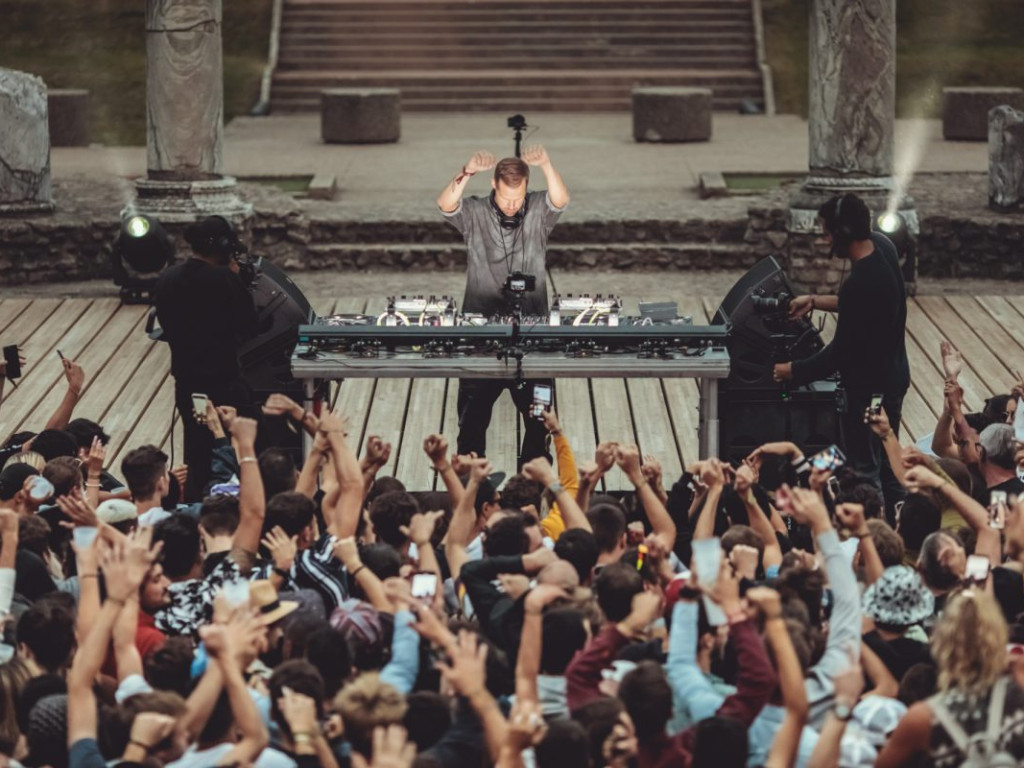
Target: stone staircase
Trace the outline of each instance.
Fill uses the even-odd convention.
[[[764,107],[763,79],[758,65],[752,0],[285,0],[280,35],[280,54],[272,85],[271,110],[276,113],[318,111],[320,90],[326,87],[396,87],[402,90],[402,109],[424,111],[625,111],[631,107],[631,89],[638,85],[687,85],[713,88],[716,110],[736,110],[744,99]]]

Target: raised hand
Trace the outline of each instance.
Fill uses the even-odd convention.
[[[759,554],[757,549],[748,545],[736,544],[729,553],[729,559],[738,574],[742,577],[751,580],[755,580],[759,558]]]
[[[735,470],[735,476],[733,485],[734,489],[739,496],[744,497],[757,482],[758,476],[752,462],[746,461]]]
[[[92,506],[75,488],[71,494],[58,497],[56,501],[57,506],[69,517],[74,527],[99,527],[99,522],[95,510]]]
[[[491,462],[485,458],[480,459],[474,459],[470,461],[470,479],[478,484],[482,482],[494,472]]]
[[[156,712],[139,712],[133,719],[129,737],[130,743],[143,748],[148,754],[174,731],[177,722],[174,717]]]
[[[788,488],[789,503],[788,507],[791,515],[797,522],[814,527],[814,523],[828,522],[828,514],[824,502],[819,494],[813,491],[801,488]]]
[[[724,485],[725,479],[723,466],[719,459],[715,458],[711,458],[701,463],[700,478],[701,482],[706,486],[711,487],[720,487]]]
[[[435,433],[427,436],[424,440],[423,445],[423,449],[432,463],[435,469],[439,469],[445,465],[449,447],[448,439],[440,434]],[[452,465],[454,468],[454,461]]]
[[[836,505],[836,517],[842,527],[848,530],[852,536],[859,538],[863,538],[870,535],[864,516],[864,508],[862,504],[847,502]]]
[[[615,460],[617,464],[628,477],[632,480],[637,478],[642,479],[641,462],[639,448],[634,444],[629,445],[618,445],[615,451]]]
[[[546,150],[542,145],[533,145],[525,148],[522,152],[521,159],[530,166],[539,167],[550,163],[550,159]]]
[[[905,473],[904,479],[908,491],[912,493],[917,492],[923,488],[939,488],[945,481],[939,476],[924,466],[914,466]]]
[[[373,748],[372,763],[367,763],[365,758],[353,751],[352,758],[352,768],[411,768],[416,756],[416,744],[407,740],[407,730],[399,725],[390,725],[386,729],[382,726],[375,727],[373,733]]]
[[[364,460],[371,468],[380,468],[387,464],[392,451],[392,444],[384,441],[380,436],[372,435],[367,438]]]
[[[558,598],[569,597],[564,589],[555,585],[547,584],[540,584],[529,591],[524,601],[524,610],[528,613],[541,613],[545,607]]]
[[[767,620],[781,617],[782,611],[780,594],[772,588],[761,586],[749,588],[745,595],[748,604]]]
[[[267,415],[280,415],[287,414],[297,421],[302,421],[304,414],[304,409],[292,399],[285,394],[275,393],[270,395],[265,403],[262,407],[262,412]]]
[[[102,472],[106,455],[106,447],[99,439],[99,437],[94,437],[85,461],[89,475],[98,476]]]
[[[885,438],[892,430],[888,416],[882,407],[876,415],[869,405],[865,410],[864,415],[864,423],[868,425],[874,434],[881,438]]]
[[[418,547],[422,547],[430,543],[437,525],[445,514],[443,510],[439,510],[413,514],[408,526],[400,525],[400,531]]]
[[[302,733],[309,734],[319,731],[319,726],[317,719],[317,709],[315,700],[311,697],[294,691],[288,687],[282,687],[282,694],[277,701],[278,708],[293,733]]]
[[[187,482],[188,474],[188,465],[180,465],[170,470],[170,474],[174,476],[178,483],[180,488],[184,488]]]
[[[77,363],[66,358],[62,362],[63,370],[69,389],[73,391],[76,395],[80,395],[83,389],[85,380],[85,373],[81,366]]]
[[[437,667],[446,681],[462,696],[466,696],[484,687],[486,682],[486,661],[488,645],[479,643],[477,635],[466,630],[460,630],[457,643],[449,648],[450,663],[438,662]]]
[[[546,487],[555,481],[557,478],[553,468],[546,458],[542,457],[536,457],[522,466],[522,473],[527,479],[539,482]]]
[[[940,344],[940,350],[942,361],[942,365],[946,381],[951,382],[956,382],[963,368],[963,362],[961,354],[949,341],[943,340]]]
[[[232,435],[240,446],[252,447],[255,443],[257,428],[257,422],[253,419],[242,417],[236,417],[232,423],[231,430]]]
[[[492,153],[485,151],[478,151],[465,163],[465,171],[470,174],[474,174],[482,171],[486,171],[494,168],[497,163],[497,159]]]
[[[233,424],[238,417],[236,408],[231,406],[219,406],[215,409],[225,431],[231,432]]]
[[[529,700],[517,700],[511,712],[507,734],[507,744],[517,755],[527,748],[537,745],[544,737],[547,731],[547,725],[544,719],[538,702]]]
[[[599,444],[596,449],[595,456],[595,462],[600,473],[605,475],[615,464],[615,453],[618,443],[613,441],[607,441]]]
[[[577,464],[577,468],[579,476],[579,481],[581,486],[592,487],[596,486],[602,474],[595,462],[589,461],[583,461]]]
[[[270,552],[275,568],[289,572],[297,554],[297,536],[289,537],[280,526],[276,526],[263,537],[261,544]]]
[[[548,408],[542,412],[542,417],[545,428],[552,433],[561,433],[561,426],[556,411],[552,408]]]
[[[643,478],[647,480],[653,487],[660,487],[662,482],[662,467],[659,461],[651,454],[645,454],[643,458],[642,472]]]
[[[453,454],[451,458],[452,469],[459,475],[464,475],[470,471],[473,462],[478,458],[475,451],[465,455]]]

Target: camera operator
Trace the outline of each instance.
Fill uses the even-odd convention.
[[[512,157],[499,161],[489,152],[477,152],[436,198],[442,214],[463,236],[468,248],[467,284],[463,304],[463,311],[491,316],[512,316],[514,307],[513,296],[505,287],[514,272],[535,278],[533,288],[520,295],[522,314],[529,316],[547,316],[546,259],[547,237],[570,201],[569,192],[542,146],[525,148],[521,159]],[[473,452],[485,456],[486,433],[494,403],[504,389],[509,388],[514,401],[526,424],[519,460],[523,462],[547,453],[543,423],[529,417],[533,385],[553,382],[526,381],[521,388],[503,380],[471,380],[461,379],[458,400],[459,421],[458,454]],[[494,168],[489,197],[462,196],[471,177]],[[530,167],[541,168],[547,183],[547,191],[527,191]]]
[[[192,393],[206,394],[216,406],[233,406],[244,416],[253,409],[253,394],[242,378],[238,355],[240,343],[255,334],[257,317],[251,293],[239,275],[242,267],[237,258],[246,251],[229,222],[221,216],[211,216],[186,228],[184,236],[194,255],[184,262],[171,267],[160,277],[155,294],[156,312],[163,334],[171,349],[171,372],[175,379],[175,403],[183,423],[185,461],[189,468],[185,497],[192,502],[201,499],[210,471],[213,440],[210,430],[200,421],[206,414],[194,414]]]
[[[866,204],[853,193],[832,198],[819,209],[818,216],[833,255],[851,261],[850,276],[840,287],[838,296],[805,295],[794,298],[790,306],[790,316],[798,319],[814,309],[839,312],[833,341],[808,359],[776,364],[774,368],[775,379],[800,384],[822,379],[838,371],[847,401],[842,425],[848,464],[884,491],[888,509],[903,496],[903,490],[891,471],[880,443],[865,422],[865,412],[873,395],[883,395],[882,404],[894,431],[898,434],[904,395],[909,387],[910,377],[905,345],[906,291],[896,249],[887,237],[871,230],[871,214]]]

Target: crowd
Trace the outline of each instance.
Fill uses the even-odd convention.
[[[104,427],[72,412],[86,373],[67,360],[68,397],[38,431],[13,434],[0,449],[0,613],[6,616],[0,654],[0,760],[11,766],[348,766],[585,767],[1015,765],[1024,759],[1024,632],[1024,513],[1014,421],[1021,390],[992,397],[979,414],[964,412],[958,351],[944,343],[945,398],[934,436],[923,448],[899,445],[883,408],[863,413],[903,489],[903,499],[887,504],[877,483],[840,468],[830,472],[791,442],[765,443],[736,467],[711,456],[671,479],[634,445],[604,441],[593,456],[573,455],[572,426],[548,410],[542,418],[554,463],[535,457],[513,473],[473,454],[456,456],[443,435],[415,436],[446,491],[412,492],[378,471],[389,462],[389,436],[370,437],[357,457],[344,413],[308,413],[283,394],[269,397],[258,420],[212,402],[200,417],[213,441],[209,480],[201,498],[185,498],[188,467],[172,467],[159,447],[140,445],[106,468]],[[285,421],[313,438],[304,462],[260,437]],[[621,496],[600,493],[602,476],[618,465],[636,490]]]

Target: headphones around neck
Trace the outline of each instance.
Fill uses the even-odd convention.
[[[492,189],[489,197],[489,201],[492,208],[497,216],[499,225],[503,229],[507,231],[513,231],[521,227],[528,209],[529,194],[523,199],[523,204],[517,212],[509,217],[497,204],[495,190]]]

